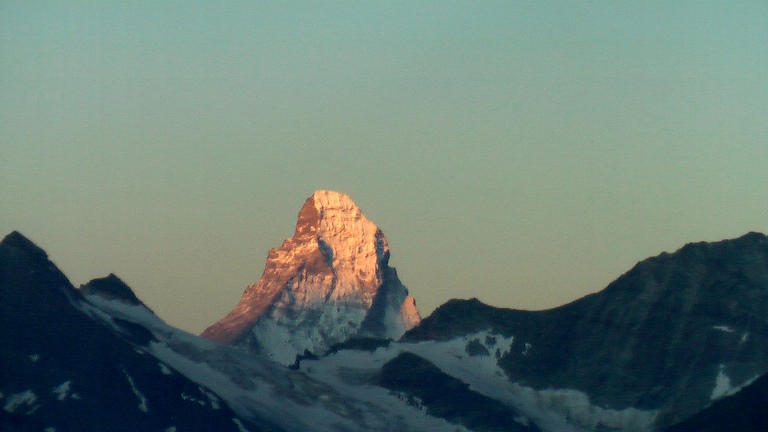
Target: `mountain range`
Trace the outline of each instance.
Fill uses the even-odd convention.
[[[449,301],[422,320],[413,299],[388,263],[390,251],[384,235],[345,194],[318,190],[301,208],[293,237],[269,253],[262,279],[249,286],[231,312],[197,336],[167,325],[114,274],[75,288],[41,249],[17,231],[4,237],[0,248],[0,431],[209,431],[404,431],[758,431],[765,430],[768,386],[768,238],[759,232],[713,243],[694,243],[640,262],[601,291],[548,311],[531,311],[497,308],[474,299]]]

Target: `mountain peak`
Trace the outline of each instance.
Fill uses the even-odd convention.
[[[17,231],[14,231],[4,237],[0,243],[0,247],[9,249],[10,250],[21,251],[38,260],[47,260],[48,256],[46,252],[33,243],[33,242]]]
[[[347,214],[351,216],[359,218],[362,214],[361,210],[357,206],[350,197],[346,193],[327,190],[317,190],[306,200],[302,210],[308,207],[314,208],[322,218],[333,217],[338,214]]]
[[[111,272],[107,277],[94,279],[85,284],[80,286],[80,291],[85,295],[96,295],[108,300],[118,300],[129,305],[138,305],[145,306],[136,296],[129,286],[118,277]]]
[[[366,278],[374,277],[378,261],[388,260],[389,250],[387,242],[379,228],[367,218],[347,194],[325,190],[319,190],[306,200],[298,214],[296,228],[293,238],[289,240],[295,243],[316,243],[327,265],[332,269],[347,266],[356,266],[358,270],[363,272]]]
[[[339,219],[347,219],[359,217],[363,214],[347,194],[324,190],[320,190],[313,193],[305,202],[298,215],[296,227],[296,231],[294,237],[304,235],[312,235],[320,230],[324,221]]]
[[[397,338],[421,320],[414,302],[400,282],[394,269],[388,267],[389,246],[381,230],[367,218],[347,194],[320,189],[307,199],[299,212],[293,237],[284,241],[280,248],[270,250],[261,280],[247,288],[240,301],[228,315],[204,331],[201,336],[221,343],[244,345],[256,350],[263,349],[285,363],[292,363],[296,353],[325,351],[332,345],[357,335]]]
[[[341,237],[348,237],[357,238],[366,237],[377,232],[378,228],[364,216],[362,212],[347,194],[325,190],[319,190],[306,200],[298,214],[296,228],[293,239],[297,240],[308,237],[317,236],[329,240],[337,240]]]

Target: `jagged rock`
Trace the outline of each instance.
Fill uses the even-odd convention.
[[[229,314],[203,332],[202,337],[225,344],[242,345],[254,350],[264,350],[281,362],[289,365],[304,350],[321,354],[331,346],[355,336],[397,338],[420,322],[420,316],[413,300],[393,269],[388,266],[389,250],[387,241],[379,228],[365,217],[348,195],[330,191],[316,191],[305,203],[299,212],[294,236],[284,241],[280,248],[270,250],[261,280],[247,288],[239,302]]]

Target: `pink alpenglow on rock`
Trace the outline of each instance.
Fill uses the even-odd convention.
[[[291,363],[306,350],[320,355],[333,345],[355,337],[371,337],[397,339],[421,321],[415,302],[400,281],[394,268],[387,266],[390,254],[387,241],[379,228],[365,217],[349,196],[343,193],[322,190],[314,193],[301,208],[293,237],[284,241],[280,248],[270,250],[262,277],[257,283],[248,286],[239,302],[229,314],[205,330],[200,336],[220,343],[247,347],[254,351],[262,351],[283,364]]]

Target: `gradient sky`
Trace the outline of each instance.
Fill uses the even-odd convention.
[[[768,1],[668,2],[667,1],[395,2],[141,2],[0,2],[0,236],[17,229],[43,248],[75,285],[113,272],[129,284],[143,301],[171,324],[196,333],[229,312],[247,286],[260,278],[268,250],[292,235],[298,209],[316,188],[346,191],[388,237],[394,265],[425,316],[448,299],[477,297],[496,306],[530,309],[551,308],[599,290],[644,258],[696,241],[713,241],[768,228]]]

